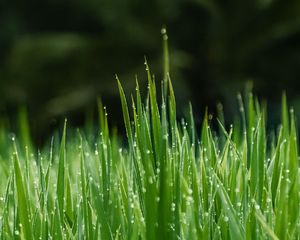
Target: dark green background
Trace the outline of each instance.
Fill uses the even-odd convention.
[[[79,0],[75,1],[45,0],[10,1],[5,0],[0,3],[0,110],[2,118],[7,118],[9,123],[12,122],[19,106],[26,105],[29,111],[33,134],[39,139],[47,135],[63,117],[68,116],[74,125],[83,125],[86,117],[95,113],[95,99],[100,95],[108,107],[112,124],[121,125],[119,98],[114,74],[118,73],[127,93],[134,91],[136,73],[144,90],[146,81],[143,62],[146,55],[157,81],[161,81],[162,45],[160,30],[163,25],[167,26],[169,38],[171,66],[171,74],[181,114],[190,99],[198,116],[207,104],[213,111],[217,101],[223,101],[229,122],[235,107],[236,93],[244,88],[246,81],[254,82],[254,91],[268,100],[271,111],[271,119],[278,116],[278,108],[282,91],[286,89],[290,101],[297,109],[299,97],[300,61],[300,0],[245,0],[241,1],[227,0],[164,0],[143,1],[139,0]]]

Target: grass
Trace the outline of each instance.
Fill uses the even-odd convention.
[[[48,146],[41,150],[35,149],[31,142],[29,127],[25,110],[20,111],[20,132],[18,138],[11,137],[5,127],[0,127],[0,172],[1,176],[0,189],[0,239],[300,239],[300,184],[297,128],[293,111],[289,111],[285,95],[282,101],[282,120],[280,126],[273,131],[266,132],[266,108],[249,91],[244,97],[238,96],[240,120],[228,129],[224,127],[223,113],[220,109],[219,118],[213,119],[206,111],[200,132],[195,129],[192,107],[190,107],[190,117],[178,123],[176,112],[176,102],[168,71],[164,71],[164,79],[161,90],[162,96],[158,97],[154,80],[146,62],[146,68],[148,79],[148,94],[143,98],[137,82],[135,96],[130,99],[126,97],[119,79],[118,82],[127,138],[126,144],[122,143],[118,137],[110,131],[106,110],[99,100],[99,128],[96,135],[79,130],[68,129],[66,120],[60,139],[55,135]],[[219,123],[217,128],[211,129],[212,121]],[[165,54],[165,70],[168,69],[168,59]]]

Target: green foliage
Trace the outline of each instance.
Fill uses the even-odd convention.
[[[136,89],[136,96],[131,98],[131,109],[119,79],[118,83],[127,137],[127,141],[123,144],[115,134],[110,134],[106,109],[99,100],[99,130],[95,139],[81,131],[69,130],[65,121],[61,139],[52,140],[49,148],[38,151],[32,146],[28,131],[29,126],[23,113],[20,118],[21,133],[20,140],[3,140],[8,134],[8,128],[1,127],[1,143],[11,146],[7,148],[1,146],[0,221],[0,235],[1,239],[194,239],[300,239],[300,200],[299,192],[300,188],[297,129],[293,110],[289,113],[285,94],[282,103],[282,123],[277,134],[273,134],[273,140],[269,141],[266,125],[266,107],[257,100],[250,92],[246,93],[244,101],[239,97],[241,114],[239,128],[233,125],[228,131],[220,118],[218,131],[213,130],[211,122],[214,121],[206,110],[200,134],[196,131],[191,106],[189,120],[178,123],[176,113],[176,100],[171,82],[167,71],[162,86],[162,98],[158,100],[155,82],[146,61],[146,69],[148,77],[148,93],[144,104],[137,82]],[[218,116],[224,116],[220,107]]]

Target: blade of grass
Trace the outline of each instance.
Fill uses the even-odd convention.
[[[59,159],[58,171],[57,182],[57,200],[59,211],[60,216],[59,218],[61,222],[59,223],[63,224],[64,214],[64,207],[65,187],[65,173],[66,145],[66,136],[67,120],[65,120],[64,125],[63,131],[63,135],[61,141]]]

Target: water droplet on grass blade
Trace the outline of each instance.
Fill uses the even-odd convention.
[[[153,184],[153,178],[150,176],[148,179],[149,184]]]
[[[175,211],[176,204],[173,202],[172,201],[171,207],[171,211],[175,212],[173,211]]]

